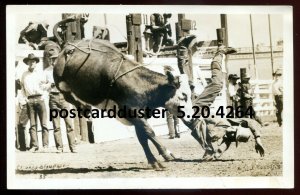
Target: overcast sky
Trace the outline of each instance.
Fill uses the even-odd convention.
[[[251,35],[249,14],[236,15],[228,15],[228,23],[229,45],[235,47],[251,47]],[[196,30],[190,33],[197,35],[197,41],[208,40],[216,40],[216,29],[221,27],[219,14],[186,14],[186,19],[196,20]],[[60,21],[61,17],[61,14],[18,14],[16,18],[16,39],[18,39],[19,33],[23,28],[25,28],[29,21],[36,21],[38,22],[46,20],[50,24],[49,29],[48,36],[53,36],[52,29],[56,22]],[[111,41],[114,42],[126,41],[126,23],[125,18],[126,14],[107,14],[107,24],[110,30],[111,36]],[[254,14],[252,17],[254,36],[254,40],[255,44],[262,43],[267,46],[270,46],[269,39],[268,14]],[[283,38],[283,19],[282,15],[276,14],[271,14],[271,24],[273,45],[275,45],[277,41]],[[86,38],[91,38],[93,26],[105,26],[104,18],[104,14],[90,14],[89,21],[85,24],[86,34]],[[173,32],[173,36],[175,39],[175,22],[177,22],[177,14],[173,14],[170,23],[171,21]]]

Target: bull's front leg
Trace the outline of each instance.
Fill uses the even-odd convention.
[[[144,129],[148,139],[152,142],[157,149],[159,153],[166,161],[170,161],[175,159],[175,156],[170,152],[172,151],[168,150],[165,146],[163,146],[156,136],[155,133],[149,124],[146,119],[141,119],[143,125],[143,129]]]
[[[154,132],[148,124],[146,120],[145,119],[141,119],[135,118],[133,119],[131,119],[130,122],[135,125],[136,133],[139,141],[143,148],[147,159],[149,164],[154,168],[156,169],[159,168],[164,168],[164,166],[155,158],[150,149],[148,143],[148,139],[150,139],[156,147],[158,149],[159,153],[166,157],[168,156],[169,159],[173,159],[172,156],[168,155],[166,148],[159,143],[155,136],[155,134]]]

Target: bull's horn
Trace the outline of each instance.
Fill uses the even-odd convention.
[[[55,24],[54,28],[53,29],[53,33],[57,40],[60,46],[62,46],[63,42],[64,42],[60,36],[59,35],[57,31],[57,29],[59,25],[71,22],[73,22],[77,19],[71,18],[67,18],[69,19],[65,19]]]

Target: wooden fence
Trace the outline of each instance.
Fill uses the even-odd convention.
[[[273,81],[271,80],[252,80],[251,83],[253,91],[254,96],[253,103],[253,107],[257,116],[261,117],[266,116],[275,116],[276,112],[276,108],[274,104],[274,98],[272,90],[272,85]]]

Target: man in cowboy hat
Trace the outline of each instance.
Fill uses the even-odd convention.
[[[274,77],[274,82],[272,87],[273,89],[273,93],[275,101],[275,105],[277,109],[276,115],[277,119],[277,121],[280,127],[282,124],[282,120],[283,102],[283,88],[282,73],[282,69],[280,68],[278,69],[277,69],[273,75]]]
[[[57,110],[55,111],[59,112],[62,109],[69,111],[70,111],[70,106],[66,101],[64,98],[63,94],[57,89],[54,82],[53,73],[53,66],[54,60],[51,60],[58,57],[58,53],[54,51],[51,47],[55,47],[54,45],[50,46],[50,50],[49,48],[47,48],[49,45],[45,47],[44,56],[45,59],[48,59],[49,63],[49,66],[44,70],[46,77],[46,87],[45,87],[49,93],[49,107],[51,111]],[[55,142],[57,150],[57,153],[62,153],[63,151],[63,147],[61,131],[60,124],[60,117],[56,117],[52,119],[52,121],[54,130],[54,134]],[[67,136],[69,144],[69,148],[72,153],[76,153],[77,152],[75,146],[75,135],[74,131],[72,127],[72,122],[70,118],[66,117],[64,119],[66,127]]]
[[[249,82],[251,77],[249,73],[248,74],[247,69],[242,68],[241,71],[241,81],[239,94],[240,96],[240,103],[244,114],[246,113],[250,106],[252,106],[253,99],[253,95],[250,83]],[[250,115],[245,115],[245,117],[250,117]]]
[[[237,80],[240,78],[235,74],[230,74],[228,78],[229,83],[228,88],[228,90],[230,98],[230,102],[229,106],[230,104],[234,109],[235,111],[235,109],[238,105],[240,97],[237,95],[237,91],[239,86],[237,83]]]
[[[27,104],[29,114],[30,124],[30,138],[31,136],[30,151],[33,152],[39,149],[38,145],[37,128],[37,122],[36,117],[39,117],[42,130],[42,144],[44,149],[48,149],[48,135],[47,120],[47,116],[45,104],[42,94],[43,94],[43,88],[45,83],[45,79],[43,75],[36,70],[36,66],[40,59],[33,54],[29,54],[28,57],[24,58],[23,61],[25,64],[29,66],[27,71],[23,73],[21,81],[22,89],[22,95],[24,100]]]

